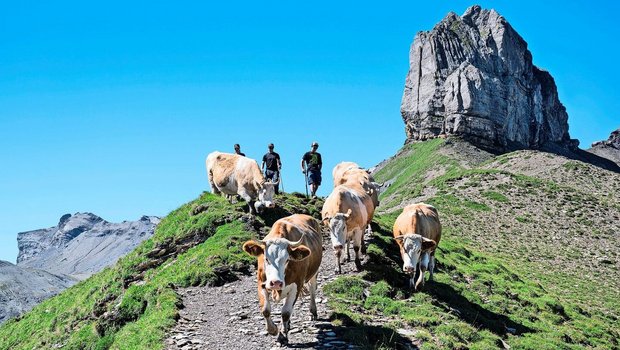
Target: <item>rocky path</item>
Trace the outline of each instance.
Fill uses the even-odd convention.
[[[275,336],[268,335],[265,328],[265,322],[258,305],[256,274],[255,272],[248,276],[241,276],[239,280],[220,287],[194,287],[177,290],[185,307],[180,312],[180,319],[170,333],[165,342],[166,348],[170,350],[208,349],[263,350],[279,347]],[[334,272],[337,265],[333,250],[329,244],[329,238],[324,236],[323,261],[319,270],[317,295],[318,321],[310,321],[309,297],[305,296],[299,299],[295,305],[291,319],[291,327],[288,347],[305,349],[356,349],[357,347],[342,340],[337,331],[328,320],[330,313],[322,287],[337,276]],[[272,318],[279,327],[281,304],[272,303]],[[343,274],[356,274],[354,262],[343,262]],[[354,254],[351,248],[352,258]]]

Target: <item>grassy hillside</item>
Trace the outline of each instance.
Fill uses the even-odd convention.
[[[475,149],[457,139],[438,139],[407,146],[395,157],[381,166],[375,177],[392,184],[382,196],[381,214],[377,219],[374,239],[368,250],[371,260],[367,272],[358,276],[341,278],[325,287],[331,296],[332,306],[339,312],[333,317],[351,330],[351,337],[374,347],[395,348],[402,342],[394,329],[414,327],[413,336],[422,349],[514,348],[521,349],[545,349],[618,348],[620,335],[618,244],[620,240],[619,175],[553,155],[530,151],[521,151],[497,157]],[[438,207],[445,231],[437,255],[439,272],[434,283],[428,284],[422,293],[411,295],[400,272],[401,260],[395,244],[391,238],[391,226],[405,203],[424,201]]]
[[[367,348],[399,348],[410,339],[422,349],[543,349],[620,348],[620,275],[618,271],[620,223],[620,175],[550,154],[530,151],[516,152],[496,157],[455,139],[439,139],[405,146],[398,155],[382,164],[374,177],[391,185],[384,193],[368,253],[369,259],[361,274],[343,276],[323,287],[335,312],[331,317],[348,340]],[[222,198],[204,192],[199,198],[178,208],[163,219],[153,236],[118,263],[37,306],[31,312],[0,327],[0,349],[162,349],[166,331],[176,322],[180,302],[174,289],[192,285],[220,285],[237,278],[237,273],[246,272],[254,260],[241,252],[241,244],[248,238],[262,235],[276,219],[297,212],[319,215],[321,201],[309,201],[297,195],[278,196],[278,208],[254,220],[244,215],[244,203],[231,205]],[[419,201],[433,203],[439,210],[444,232],[437,254],[438,266],[435,282],[427,284],[423,291],[412,295],[402,274],[400,257],[390,227],[404,205]]]
[[[173,325],[178,317],[179,300],[174,288],[195,285],[220,285],[235,278],[235,272],[246,271],[254,259],[242,252],[240,246],[246,240],[257,235],[279,217],[289,215],[293,209],[310,214],[318,214],[317,204],[293,195],[279,197],[280,208],[256,220],[249,219],[244,213],[244,203],[231,205],[222,198],[205,192],[197,199],[184,205],[164,218],[151,239],[146,241],[115,265],[70,288],[59,295],[42,303],[20,318],[9,321],[0,328],[0,349],[162,349],[165,331]]]

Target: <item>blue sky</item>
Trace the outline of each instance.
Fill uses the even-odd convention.
[[[237,2],[210,4],[203,2],[107,2],[99,4],[80,2],[4,2],[0,22],[0,259],[14,262],[17,254],[16,232],[54,226],[62,214],[88,210],[110,221],[134,220],[143,214],[163,216],[208,188],[203,159],[213,150],[232,151],[232,144],[239,142],[248,156],[259,159],[272,141],[283,158],[283,183],[286,191],[305,189],[298,162],[313,140],[318,140],[327,170],[341,160],[352,160],[369,167],[394,154],[405,140],[399,109],[408,63],[408,49],[417,31],[430,29],[450,11],[461,14],[473,3],[460,1],[353,2],[314,1],[301,4],[278,2]],[[620,125],[617,83],[620,79],[616,61],[619,56],[617,16],[620,6],[615,2],[528,1],[480,1],[481,6],[498,10],[527,41],[536,65],[551,72],[558,86],[560,99],[568,109],[571,135],[584,145],[605,138]],[[331,179],[327,178],[319,194],[326,195]]]

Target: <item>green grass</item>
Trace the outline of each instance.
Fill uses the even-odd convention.
[[[579,251],[534,251],[515,240],[511,253],[499,253],[466,238],[457,228],[467,227],[474,232],[479,225],[476,220],[492,220],[497,215],[512,215],[517,230],[537,222],[538,213],[513,213],[514,209],[526,209],[513,203],[514,196],[547,197],[557,201],[547,214],[554,217],[553,211],[565,209],[587,233],[593,223],[575,210],[585,206],[604,207],[604,200],[549,180],[485,167],[494,163],[522,162],[518,153],[503,155],[490,160],[473,169],[465,169],[440,151],[444,140],[432,140],[407,146],[375,175],[379,181],[393,181],[393,185],[381,196],[381,211],[388,214],[376,216],[373,241],[368,248],[369,262],[361,275],[338,278],[325,287],[336,322],[346,326],[351,339],[365,348],[397,348],[404,340],[394,332],[398,327],[413,328],[422,349],[500,349],[506,344],[515,349],[603,349],[620,347],[620,321],[618,315],[618,291],[602,288],[589,276],[541,268],[535,260],[523,259],[530,254],[548,254],[551,260],[558,254],[569,254],[576,262],[583,257]],[[401,271],[402,261],[390,234],[391,225],[401,210],[391,211],[404,201],[421,195],[426,188],[433,189],[424,201],[438,207],[444,228],[444,234],[437,252],[438,268],[435,282],[428,283],[422,293],[412,294]],[[369,325],[373,319],[387,319],[383,328]],[[574,170],[585,166],[576,162],[566,167]]]
[[[422,292],[413,294],[406,284],[406,277],[400,271],[401,260],[395,243],[389,238],[394,215],[376,218],[379,224],[374,227],[375,237],[368,248],[370,263],[362,275],[341,277],[326,285],[325,290],[331,307],[336,311],[334,319],[351,329],[351,339],[370,349],[381,346],[394,347],[400,340],[396,337],[386,337],[387,330],[358,338],[367,331],[366,320],[378,317],[391,319],[392,328],[409,327],[422,332],[422,349],[489,349],[501,347],[502,341],[517,349],[572,349],[617,347],[619,335],[616,320],[602,315],[586,315],[579,307],[548,291],[541,284],[523,277],[522,273],[507,268],[501,260],[471,248],[469,243],[446,229],[437,253],[438,267],[434,282],[428,282]]]
[[[162,349],[166,330],[175,324],[178,316],[179,300],[173,288],[201,285],[220,285],[234,278],[234,271],[245,271],[254,260],[240,249],[244,241],[256,236],[256,230],[239,220],[244,214],[244,203],[230,204],[222,198],[205,192],[199,198],[170,213],[158,226],[153,236],[117,263],[114,267],[108,268],[58,295],[45,301],[21,317],[7,322],[0,329],[0,349],[39,349],[59,347],[66,349]],[[316,205],[308,205],[308,201],[297,195],[279,196],[277,200],[285,204],[278,214],[289,215],[286,209],[294,207],[298,210],[316,214]],[[263,218],[258,218],[260,223],[275,221],[277,214],[269,213]]]

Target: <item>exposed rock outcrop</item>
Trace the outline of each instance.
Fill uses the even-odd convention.
[[[589,152],[610,160],[614,162],[620,166],[620,128],[613,131],[607,140],[595,142],[592,146],[588,151]]]
[[[55,275],[40,270],[28,268],[22,268],[5,261],[0,261],[0,323],[2,323],[10,318],[17,316],[27,311],[45,299],[50,297],[73,285],[78,281],[67,276]]]
[[[485,10],[473,5],[461,17],[451,12],[430,31],[417,33],[410,50],[410,68],[406,81],[401,107],[401,113],[406,126],[407,141],[422,140],[445,134],[461,135],[479,146],[501,151],[525,148],[540,148],[549,143],[569,149],[578,147],[578,140],[570,140],[566,109],[559,100],[555,82],[549,73],[534,66],[527,44],[505,19],[494,10]]]
[[[137,221],[126,221],[119,223],[110,223],[91,213],[77,213],[73,215],[67,214],[62,216],[57,226],[51,228],[19,233],[18,238],[19,254],[17,260],[17,266],[41,269],[52,273],[69,275],[78,279],[83,279],[116,262],[119,258],[133,250],[140,243],[151,236],[160,219],[152,216],[144,216]]]

